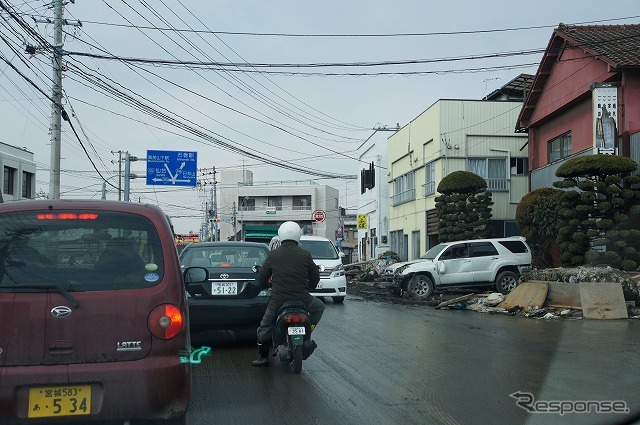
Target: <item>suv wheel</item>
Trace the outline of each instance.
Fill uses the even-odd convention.
[[[518,282],[518,276],[516,273],[509,271],[504,271],[499,274],[496,280],[496,289],[503,294],[507,294],[513,290],[517,286]]]
[[[428,276],[424,275],[415,275],[410,281],[407,289],[410,296],[415,299],[420,300],[425,300],[433,294],[434,290],[434,285],[432,281]]]

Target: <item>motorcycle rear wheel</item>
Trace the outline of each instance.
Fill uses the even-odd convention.
[[[290,367],[293,373],[300,373],[302,369],[302,346],[300,345],[295,345],[294,347],[293,345],[292,356],[293,358],[290,364]]]

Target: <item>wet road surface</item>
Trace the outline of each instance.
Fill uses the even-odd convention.
[[[612,424],[627,415],[530,413],[516,405],[515,392],[530,392],[537,401],[568,400],[622,400],[635,412],[640,406],[640,321],[539,320],[464,311],[436,310],[431,307],[371,302],[348,297],[343,306],[327,301],[324,318],[314,333],[319,348],[305,361],[301,375],[291,374],[287,365],[272,357],[270,368],[254,368],[249,364],[257,355],[255,343],[222,337],[196,338],[193,342],[213,346],[212,354],[200,365],[194,365],[194,384],[188,418],[190,425],[229,424],[448,424]]]

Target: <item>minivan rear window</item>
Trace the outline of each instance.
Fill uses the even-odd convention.
[[[161,243],[156,228],[148,218],[135,214],[110,211],[28,211],[0,214],[0,290],[18,292],[36,290],[40,287],[61,286],[68,291],[86,291],[136,289],[157,285],[163,278],[164,266]]]

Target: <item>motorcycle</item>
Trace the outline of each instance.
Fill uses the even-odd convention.
[[[288,362],[292,373],[300,373],[302,369],[302,361],[307,359],[318,345],[311,339],[312,326],[310,315],[304,303],[300,301],[288,301],[283,304],[279,310],[277,318],[272,333],[272,341],[274,349],[272,356],[277,358],[282,362]],[[254,272],[258,273],[260,266],[253,266]],[[324,266],[320,265],[318,267],[319,271],[324,271]]]

